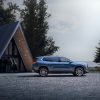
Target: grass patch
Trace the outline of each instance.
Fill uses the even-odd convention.
[[[100,72],[100,67],[89,67],[89,72]]]

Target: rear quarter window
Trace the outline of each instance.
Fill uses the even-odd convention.
[[[36,61],[41,61],[42,58],[41,57],[37,57],[33,60]]]

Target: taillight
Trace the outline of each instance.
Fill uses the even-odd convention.
[[[34,65],[36,62],[33,62]]]

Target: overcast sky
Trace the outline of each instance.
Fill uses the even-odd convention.
[[[100,39],[100,0],[47,0],[48,8],[48,12],[51,13],[52,16],[49,19],[50,30],[49,31],[49,35],[53,37],[56,43],[60,48],[58,52],[54,54],[60,56],[64,56],[73,60],[86,61],[91,61],[94,59],[95,51],[96,50],[95,47],[98,46],[98,43]],[[18,2],[19,5],[22,5],[22,0],[11,0],[17,2]]]
[[[100,39],[100,0],[47,0],[48,4],[48,9],[49,11],[52,15],[50,19],[49,20],[50,29],[49,32],[54,38],[55,42],[56,40],[56,46],[57,44],[60,48],[58,52],[54,55],[61,55],[69,58],[75,60],[91,61],[94,59],[95,51],[95,47],[98,46],[98,43]]]

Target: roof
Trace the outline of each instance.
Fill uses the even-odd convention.
[[[18,21],[16,22],[15,22],[8,24],[0,26],[0,59],[3,54],[10,41],[14,35],[14,34],[18,27],[19,23]]]

